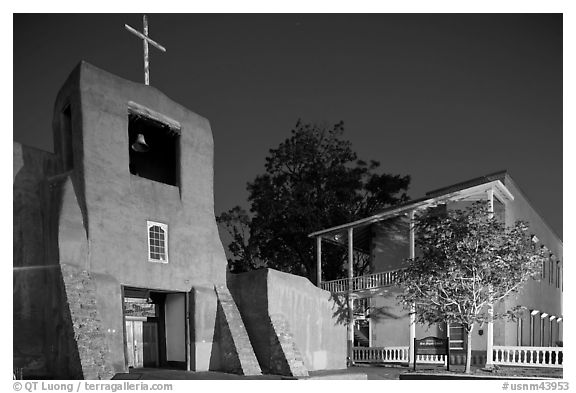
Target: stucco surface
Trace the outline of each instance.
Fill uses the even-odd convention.
[[[110,351],[106,366],[118,371],[125,370],[121,285],[177,292],[188,292],[194,287],[211,289],[226,282],[226,260],[215,222],[213,200],[213,137],[207,120],[176,103],[155,88],[125,80],[83,62],[74,69],[58,94],[54,110],[54,154],[14,144],[14,266],[22,269],[14,271],[14,329],[35,338],[15,335],[15,353],[20,354],[14,367],[37,368],[37,373],[73,377],[79,373],[61,362],[77,362],[67,340],[75,335],[64,330],[72,327],[59,265],[65,264],[86,273],[94,285],[95,297],[93,304],[101,318],[102,343]],[[180,123],[178,185],[172,186],[132,175],[129,169],[128,108],[131,101]],[[168,263],[148,262],[147,220],[168,224]],[[215,304],[203,317],[202,329],[215,329]],[[64,140],[62,112],[70,110],[71,140]],[[71,146],[73,162],[71,169],[65,165],[66,146]],[[50,351],[68,351],[68,358],[54,356]],[[50,320],[46,310],[51,310],[56,318]],[[45,300],[54,299],[54,306]],[[214,296],[205,302],[212,304]],[[44,269],[55,269],[52,274]],[[51,332],[54,338],[43,332]]]
[[[217,297],[214,288],[198,287],[194,287],[190,294],[191,302],[191,309],[190,311],[192,335],[191,340],[192,346],[191,350],[193,371],[220,370],[219,346],[218,342],[214,342],[215,334],[217,310]]]
[[[125,285],[159,289],[188,290],[193,286],[214,283],[224,283],[226,261],[215,223],[213,203],[213,139],[208,121],[174,102],[154,88],[124,80],[85,63],[81,63],[78,78],[68,82],[79,86],[79,101],[70,101],[66,95],[59,97],[55,111],[57,113],[70,102],[72,109],[74,138],[81,134],[80,144],[73,142],[75,158],[77,150],[83,151],[75,170],[84,183],[87,218],[85,225],[90,238],[90,271],[111,274]],[[130,100],[175,120],[181,124],[180,149],[180,182],[179,188],[129,174],[128,105]],[[147,262],[147,219],[168,224],[169,240],[169,264]],[[73,115],[77,110],[82,114],[79,125]]]
[[[261,365],[270,359],[269,335],[270,329],[269,316],[281,315],[288,326],[306,367],[309,371],[329,369],[340,369],[346,367],[346,327],[341,320],[342,308],[329,292],[319,289],[305,278],[269,269],[263,269],[241,274],[229,275],[229,286],[241,313],[253,346],[263,370],[271,366]]]
[[[294,337],[304,359],[305,364],[310,371],[325,369],[339,369],[345,367],[346,339],[346,328],[339,320],[339,316],[342,310],[329,292],[320,289],[313,285],[308,279],[277,271],[268,268],[268,305],[270,315],[283,314],[293,330]]]

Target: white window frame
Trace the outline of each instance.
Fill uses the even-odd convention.
[[[169,245],[168,236],[168,225],[163,223],[152,221],[147,221],[147,229],[146,233],[148,246],[147,251],[147,258],[149,262],[156,263],[169,263],[168,248],[168,243]],[[159,227],[164,233],[164,253],[165,259],[155,259],[151,257],[151,247],[150,228],[155,226]]]

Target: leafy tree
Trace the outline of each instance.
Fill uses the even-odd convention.
[[[492,320],[515,318],[521,307],[505,310],[502,301],[520,290],[524,283],[533,278],[537,278],[545,256],[542,250],[534,246],[525,223],[520,221],[508,228],[490,212],[486,202],[481,201],[464,210],[448,211],[444,214],[430,212],[415,219],[415,243],[418,252],[416,258],[407,260],[407,266],[400,278],[404,291],[400,298],[406,305],[416,304],[416,322],[432,324],[441,322],[461,324],[467,334],[467,358],[465,372],[470,373],[471,346],[470,341],[475,324],[482,325]],[[502,302],[502,306],[490,308]]]
[[[229,251],[236,257],[228,260],[229,266],[229,270],[236,273],[257,269],[263,265],[258,256],[258,252],[256,247],[255,242],[250,242],[250,227],[251,221],[250,217],[246,211],[240,207],[236,206],[228,211],[223,213],[216,218],[217,222],[223,226],[232,239],[228,246]]]
[[[229,261],[232,271],[241,271],[263,266],[308,277],[314,281],[316,269],[314,242],[307,237],[308,233],[370,215],[388,206],[409,200],[406,194],[410,177],[376,173],[380,165],[377,161],[366,162],[358,159],[349,142],[341,138],[345,128],[342,122],[329,126],[319,126],[298,121],[289,138],[270,151],[265,163],[265,173],[256,177],[248,186],[251,217],[238,206],[218,217],[218,222],[226,228],[233,238],[228,248],[232,255]],[[323,247],[323,272],[326,280],[342,276],[346,252],[345,247]],[[360,273],[368,268],[368,260],[358,256],[356,269]]]

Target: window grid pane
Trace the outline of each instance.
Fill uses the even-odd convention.
[[[162,261],[166,261],[166,249],[165,230],[161,227],[157,225],[153,225],[149,227],[149,258],[153,260]]]

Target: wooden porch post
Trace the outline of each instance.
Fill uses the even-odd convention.
[[[316,238],[317,258],[317,275],[316,280],[318,288],[319,287],[321,287],[322,272],[321,269],[322,249],[322,238],[323,237],[319,236]]]
[[[352,294],[353,286],[352,288],[353,280],[353,228],[348,228],[348,289],[347,293],[348,319],[347,333],[348,349],[348,354],[349,364],[353,364],[353,354],[354,332],[354,320],[353,301]]]
[[[487,344],[486,346],[487,350],[487,355],[485,367],[488,368],[493,368],[493,320],[492,322],[493,314],[493,304],[490,304],[488,311],[489,317],[489,321],[487,324],[487,332],[486,336]],[[491,219],[494,215],[494,189],[490,188],[487,192],[487,197],[489,210]],[[467,343],[467,345],[471,345],[471,343]]]
[[[412,304],[410,308],[409,329],[409,361],[411,364],[414,360],[414,341],[416,337],[416,317],[415,313],[416,311],[415,304]],[[413,259],[415,256],[415,244],[414,221],[414,210],[409,211],[409,258]]]
[[[535,323],[536,319],[535,316],[541,311],[537,310],[531,310],[530,315],[530,346],[534,346],[536,345],[535,340]]]
[[[185,308],[185,347],[186,369],[187,371],[191,371],[192,356],[191,349],[191,340],[190,333],[191,335],[190,316],[190,292],[184,292]]]
[[[546,313],[542,313],[540,316],[541,320],[540,321],[540,345],[541,347],[545,346],[545,342],[544,338],[545,334],[545,321],[544,321],[548,316],[548,314]]]
[[[555,343],[553,331],[555,330],[553,328],[554,324],[553,322],[556,318],[556,316],[550,316],[550,327],[549,342],[548,346],[550,347],[554,346],[554,341]]]

